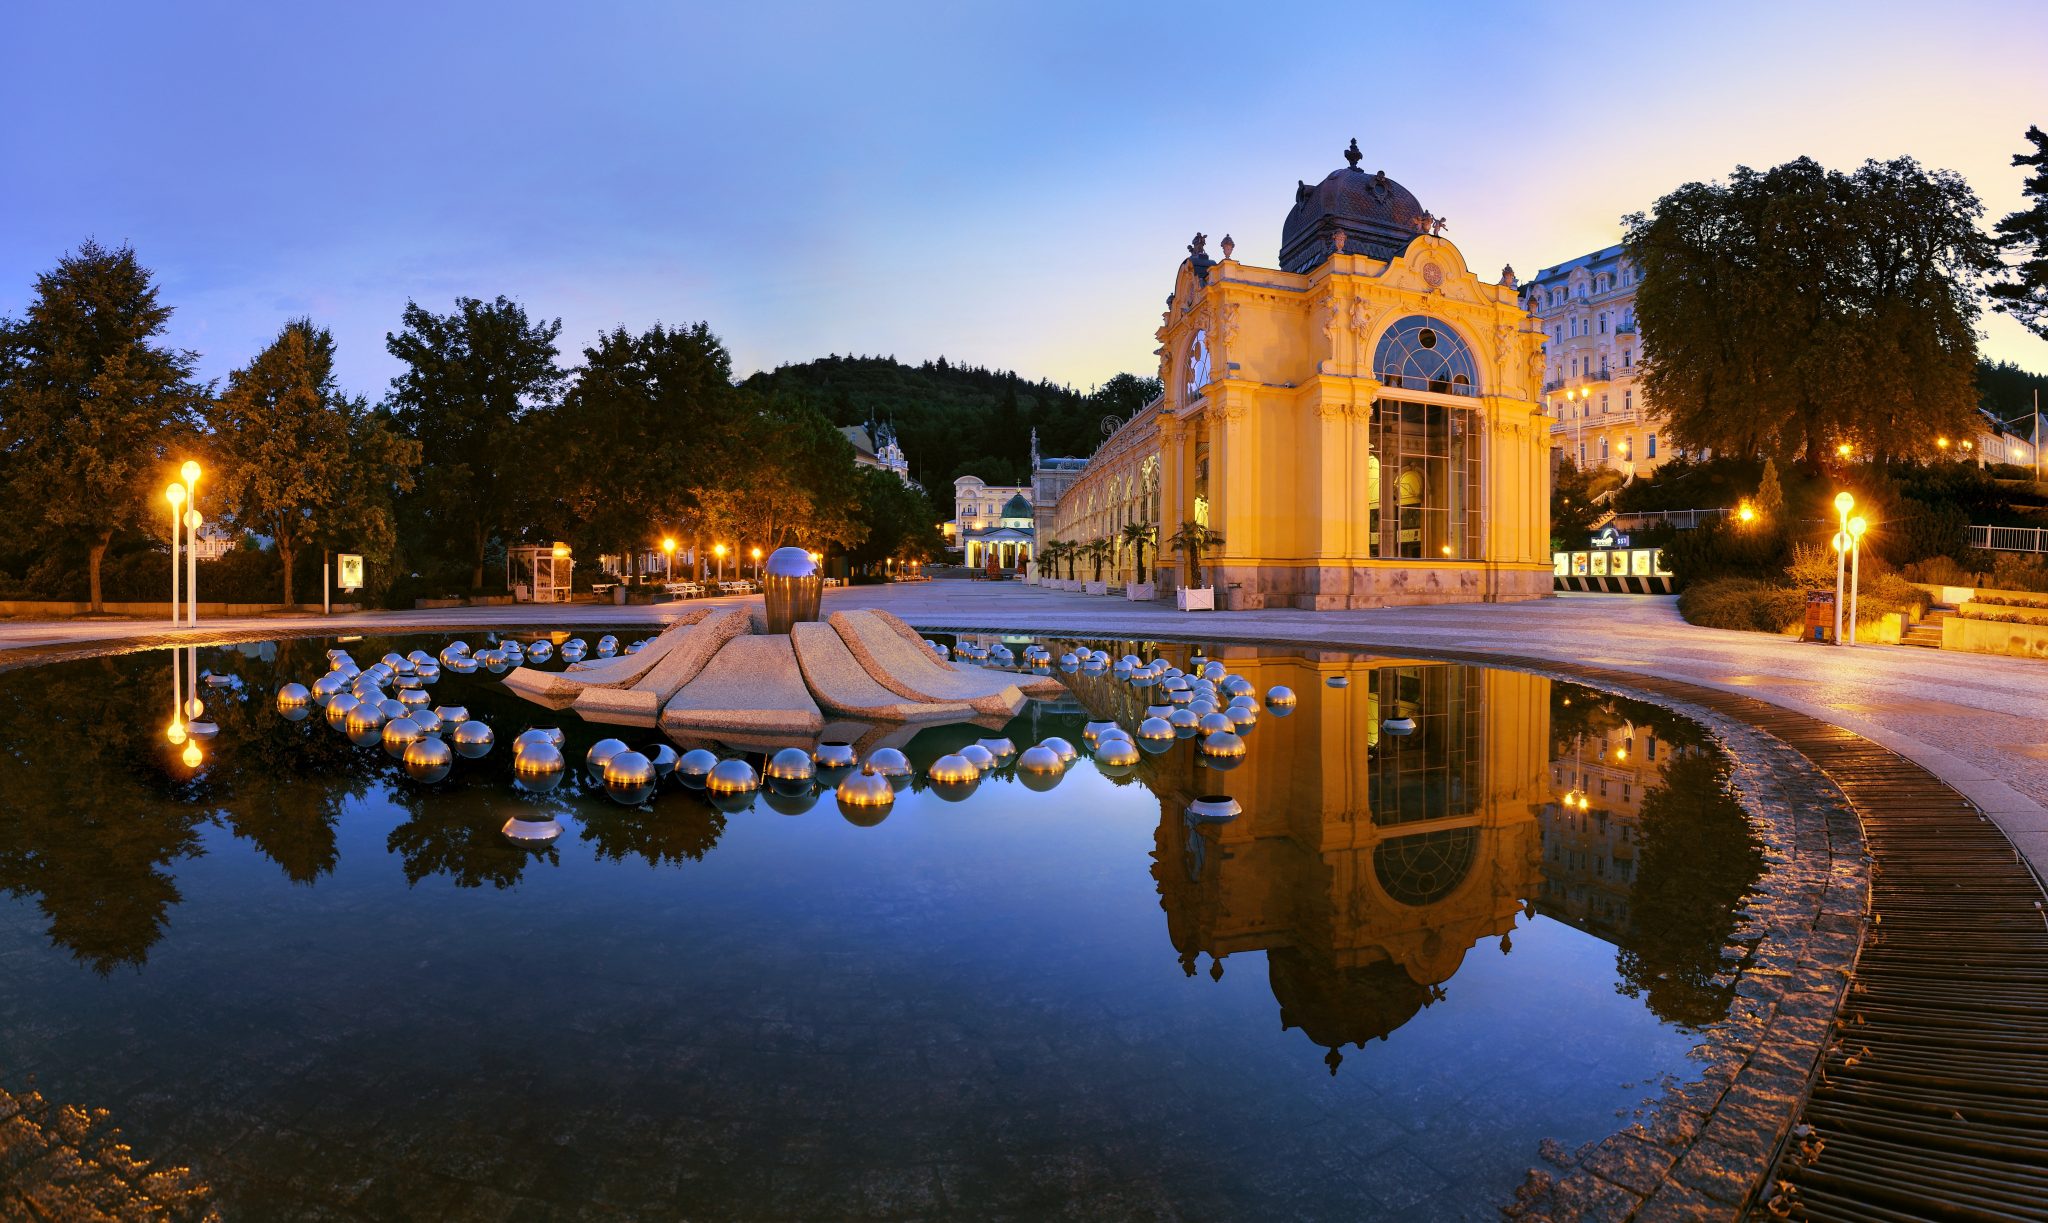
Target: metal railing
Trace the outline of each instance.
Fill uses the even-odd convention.
[[[2039,528],[1968,525],[1967,532],[1969,546],[1982,550],[2048,553],[2048,529]]]
[[[1710,508],[1667,511],[1645,511],[1620,513],[1616,516],[1615,525],[1620,529],[1639,529],[1658,524],[1667,524],[1679,529],[1692,529],[1730,513],[1727,508]]]

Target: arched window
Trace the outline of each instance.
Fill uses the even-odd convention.
[[[1476,395],[1476,365],[1466,344],[1447,323],[1427,315],[1410,315],[1395,322],[1379,341],[1374,360],[1375,375],[1388,387],[1462,395]]]

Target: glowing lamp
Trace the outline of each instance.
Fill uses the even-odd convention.
[[[664,552],[672,554],[676,549],[677,545],[675,539],[666,536],[662,541],[661,546]]]
[[[1848,525],[1850,535],[1856,539],[1860,539],[1867,529],[1867,520],[1861,515],[1851,518]]]
[[[1846,516],[1856,503],[1852,493],[1843,491],[1836,494],[1833,503],[1839,514]]]
[[[200,746],[195,740],[186,745],[181,758],[184,764],[189,768],[197,768],[201,763],[203,758]]]
[[[167,501],[174,507],[182,506],[186,497],[185,485],[173,483],[167,487],[165,494]]]
[[[203,471],[197,461],[188,460],[182,464],[180,473],[183,480],[188,484],[195,484],[200,478]]]
[[[1746,524],[1754,521],[1758,515],[1755,509],[1748,501],[1744,501],[1739,504],[1737,514],[1739,521]]]

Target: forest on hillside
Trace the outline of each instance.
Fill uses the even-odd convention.
[[[944,504],[953,479],[970,474],[992,483],[1021,484],[1029,479],[1030,436],[1036,428],[1042,456],[1090,456],[1103,439],[1103,417],[1127,418],[1160,392],[1158,379],[1120,373],[1089,393],[1004,371],[953,363],[943,357],[912,366],[889,357],[831,356],[752,375],[743,385],[752,390],[800,399],[825,414],[836,425],[859,425],[871,420],[892,426],[910,464],[912,476]]]

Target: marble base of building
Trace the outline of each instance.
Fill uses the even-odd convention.
[[[1290,567],[1221,565],[1216,574],[1219,606],[1228,611],[1285,607],[1322,611],[1445,603],[1512,602],[1552,597],[1554,576],[1548,567],[1472,564],[1430,564],[1408,561],[1381,565]]]

